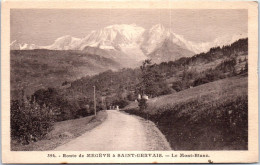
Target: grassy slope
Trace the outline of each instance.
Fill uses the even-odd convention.
[[[175,150],[216,150],[247,149],[247,106],[248,102],[247,95],[247,76],[238,76],[209,83],[192,88],[173,94],[152,99],[148,101],[148,109],[142,112],[138,110],[137,103],[134,103],[125,108],[126,112],[138,115],[151,120],[154,121],[170,143],[172,148]]]
[[[96,117],[92,116],[90,116],[78,119],[64,121],[55,123],[54,128],[47,136],[44,140],[36,141],[38,142],[33,142],[28,145],[24,145],[14,142],[11,143],[11,150],[16,151],[42,151],[51,150],[57,147],[58,146],[68,142],[73,139],[92,129],[100,124],[106,119],[107,115],[106,111],[99,111]]]

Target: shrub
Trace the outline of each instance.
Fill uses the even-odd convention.
[[[146,109],[148,105],[147,104],[147,100],[142,98],[138,101],[139,110],[140,109],[141,110],[145,110]]]
[[[66,97],[64,94],[60,93],[57,89],[52,88],[48,88],[46,89],[42,89],[38,90],[31,96],[31,100],[35,101],[37,103],[42,107],[44,105],[48,106],[47,107],[55,109],[55,110],[57,113],[57,115],[55,115],[55,121],[61,121],[66,120],[73,119],[77,117],[77,110],[81,109],[81,107],[79,105],[79,100],[74,98],[71,99],[67,98]]]
[[[197,78],[193,83],[193,86],[197,86],[203,84],[211,82],[205,77],[199,77],[201,78]]]
[[[177,92],[181,91],[182,89],[182,82],[180,81],[176,81],[172,83],[172,88]]]
[[[123,99],[119,99],[121,100],[117,100],[113,101],[112,105],[117,106],[119,106],[119,108],[123,108],[129,104],[129,102]]]
[[[127,99],[130,101],[134,101],[136,98],[135,94],[134,93],[130,93],[127,95]]]
[[[14,101],[11,102],[11,135],[12,139],[16,139],[17,140],[23,144],[28,144],[32,141],[36,141],[43,138],[52,128],[53,124],[53,110],[44,105],[42,106],[35,102],[30,102],[26,99],[25,98],[22,102]]]

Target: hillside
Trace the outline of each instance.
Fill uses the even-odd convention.
[[[176,44],[175,44],[168,40],[165,40],[160,47],[156,49],[147,56],[151,59],[152,59],[153,62],[158,63],[172,61],[174,61],[182,57],[190,57],[195,54],[195,53],[183,48]]]
[[[16,90],[20,90],[25,89],[26,95],[31,95],[35,90],[51,87],[61,88],[59,93],[70,100],[83,100],[82,104],[92,105],[93,97],[93,87],[95,84],[98,101],[98,106],[102,107],[122,102],[122,106],[135,99],[138,93],[138,85],[140,84],[142,77],[140,68],[132,69],[118,69],[123,66],[113,60],[105,58],[106,55],[101,56],[89,54],[83,51],[61,51],[57,50],[53,51],[47,50],[24,50],[22,51],[11,51],[11,78],[12,96],[18,97]],[[202,84],[237,75],[247,72],[248,39],[241,39],[236,42],[228,46],[212,48],[208,52],[195,55],[196,56],[181,58],[174,61],[165,62],[151,65],[151,69],[166,83],[161,82],[159,87],[151,87],[152,91],[156,88],[158,94],[151,94],[154,96],[158,96],[162,94],[168,94],[179,91]],[[90,47],[90,53],[102,54],[103,51],[97,51]],[[95,73],[97,75],[88,76]],[[109,71],[105,70],[112,69]]]
[[[166,137],[174,150],[243,150],[247,149],[248,122],[247,118],[248,110],[248,101],[247,90],[248,81],[247,76],[235,76],[237,77],[228,78],[209,83],[192,88],[184,90],[180,92],[151,99],[148,102],[148,108],[142,111],[138,108],[137,103],[133,103],[123,109],[128,113],[138,115],[146,119],[148,119],[156,123],[158,127]]]
[[[87,75],[93,75],[105,71],[109,69],[115,70],[119,69],[121,65],[113,60],[100,56],[78,51],[70,51],[48,50],[44,50],[14,50],[10,52],[11,56],[11,89],[12,97],[17,95],[17,90],[23,89],[27,92],[28,96],[38,89],[42,88],[51,87],[60,87],[64,82],[68,81],[72,81],[80,78]]]
[[[213,48],[208,53],[203,53],[190,57],[183,58],[173,61],[165,62],[158,64],[154,64],[150,67],[159,75],[163,77],[170,88],[175,92],[186,89],[192,86],[196,86],[204,83],[211,82],[216,80],[234,76],[243,72],[247,63],[247,58],[248,54],[247,49],[247,39],[242,39],[229,46]],[[141,71],[139,67],[135,69],[122,69],[116,72],[110,71],[104,72],[91,77],[84,77],[71,83],[71,87],[66,89],[65,93],[70,93],[74,92],[77,97],[86,97],[92,100],[93,85],[96,85],[97,95],[100,99],[101,96],[106,98],[109,104],[111,104],[110,98],[112,97],[115,100],[121,99],[130,101],[136,97],[138,85],[141,80]]]

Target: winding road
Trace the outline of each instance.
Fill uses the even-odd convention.
[[[160,132],[155,126],[148,122],[138,117],[114,110],[109,110],[107,118],[103,123],[92,130],[87,132],[81,136],[63,145],[56,148],[55,150],[60,151],[133,151],[156,150],[171,150],[168,143]]]

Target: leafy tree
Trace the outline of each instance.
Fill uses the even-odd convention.
[[[166,79],[164,75],[160,74],[158,68],[156,64],[152,64],[151,61],[152,60],[145,60],[140,68],[141,70],[141,80],[139,84],[138,85],[138,90],[141,95],[143,95],[145,94],[151,97],[155,97],[160,95],[163,93],[167,93],[167,91],[170,92],[169,88],[166,83]]]

